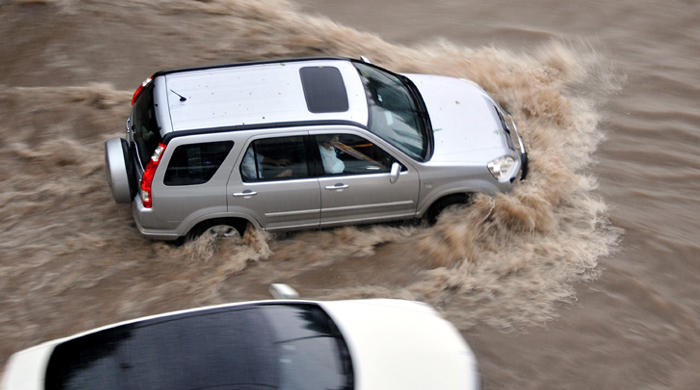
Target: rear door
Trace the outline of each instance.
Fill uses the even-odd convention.
[[[153,213],[164,223],[160,228],[175,228],[184,221],[193,220],[206,214],[226,213],[226,199],[224,191],[233,163],[230,155],[234,142],[221,134],[207,134],[188,137],[178,137],[172,140],[166,148],[159,167],[152,184]]]
[[[267,230],[297,228],[318,226],[320,222],[320,193],[318,181],[309,165],[309,157],[305,139],[308,132],[295,132],[284,134],[277,133],[273,136],[260,136],[249,139],[236,162],[227,187],[228,212],[252,216]]]
[[[388,152],[379,143],[359,134],[327,133],[313,133],[322,164],[322,171],[319,181],[321,193],[321,226],[329,226],[361,222],[370,222],[415,217],[419,192],[419,177],[417,171],[410,166],[406,160],[400,160]],[[401,171],[398,180],[391,182],[391,167],[394,162],[401,164]]]

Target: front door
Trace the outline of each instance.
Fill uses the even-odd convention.
[[[321,226],[331,226],[352,223],[402,219],[415,216],[419,191],[419,176],[415,170],[405,164],[401,164],[401,170],[398,180],[392,183],[390,177],[392,164],[399,161],[370,140],[351,134],[320,134],[315,136],[321,158],[323,171],[319,179],[321,195]]]

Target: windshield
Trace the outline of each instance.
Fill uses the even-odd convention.
[[[348,390],[353,388],[353,372],[347,347],[335,324],[319,306],[314,304],[261,304],[222,308],[163,317],[120,326],[83,336],[58,345],[49,360],[45,380],[45,390],[101,389],[105,390],[140,389],[195,390],[202,389],[235,389]]]
[[[148,162],[153,153],[161,141],[160,131],[156,119],[155,110],[153,102],[153,95],[154,83],[150,83],[141,93],[133,106],[131,118],[132,124],[133,138],[143,170]]]
[[[275,336],[275,344],[279,347],[280,385],[280,390],[350,390],[354,388],[353,372],[348,349],[343,338],[335,324],[321,308],[315,305],[269,305],[261,306],[264,315],[272,326]]]
[[[370,65],[359,63],[353,63],[360,73],[366,92],[369,108],[369,130],[393,145],[411,157],[418,160],[424,160],[428,154],[428,148],[429,140],[427,139],[426,122],[427,117],[419,102],[413,93],[409,84],[397,76]]]

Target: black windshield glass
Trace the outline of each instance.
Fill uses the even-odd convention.
[[[281,389],[299,390],[348,389],[353,389],[353,374],[348,351],[344,341],[333,321],[318,306],[309,306],[271,305],[263,307],[263,311],[273,328],[277,338],[276,344],[280,347],[280,363]]]
[[[58,345],[51,356],[47,369],[45,389],[164,389],[175,390],[214,389],[352,389],[352,370],[345,345],[334,324],[321,308],[311,304],[289,305],[250,305],[165,317],[117,327],[88,335]]]
[[[360,74],[365,88],[369,106],[370,116],[369,130],[390,143],[414,159],[423,160],[427,154],[427,145],[426,132],[423,112],[411,91],[401,78],[375,67],[361,63],[354,63]]]

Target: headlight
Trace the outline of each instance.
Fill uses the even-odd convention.
[[[499,181],[509,178],[511,175],[512,170],[515,165],[515,161],[512,157],[508,156],[504,156],[494,160],[488,163],[487,166],[492,175]]]

